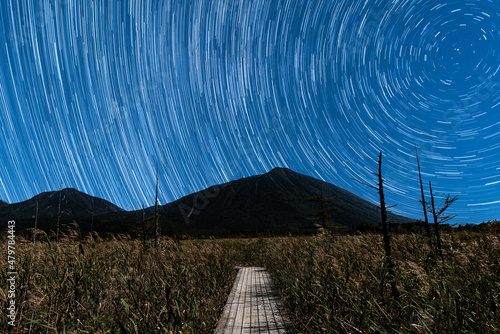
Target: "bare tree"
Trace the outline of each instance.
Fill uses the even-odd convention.
[[[155,205],[154,225],[155,227],[155,247],[158,247],[158,236],[159,232],[158,213],[158,167],[156,170],[156,186]]]
[[[147,228],[145,216],[144,203],[142,206],[142,228],[143,246],[145,250],[147,246]]]
[[[143,245],[145,249],[147,246],[147,234],[149,230],[154,229],[154,246],[156,249],[159,245],[159,221],[158,198],[158,166],[156,169],[156,185],[155,200],[154,215],[147,218],[145,218],[145,214],[144,205],[143,206],[142,223],[142,227]],[[147,223],[151,221],[153,223]]]
[[[439,254],[443,262],[444,260],[444,256],[442,250],[441,240],[440,236],[439,225],[444,223],[456,217],[456,215],[449,215],[443,216],[444,212],[457,200],[459,199],[457,195],[452,198],[450,194],[447,194],[444,200],[443,206],[437,210],[435,206],[435,195],[432,190],[432,186],[429,180],[429,184],[431,200],[429,211],[433,213],[434,224],[435,228],[434,228],[437,245]]]
[[[378,173],[372,173],[378,177],[378,187],[374,186],[361,182],[357,180],[356,181],[378,191],[380,199],[380,206],[382,226],[383,232],[384,248],[386,259],[386,263],[389,277],[389,281],[391,286],[391,294],[394,299],[399,299],[399,292],[396,286],[395,275],[395,268],[394,263],[392,258],[391,237],[388,224],[387,217],[387,209],[385,201],[384,192],[382,172],[382,151],[379,155],[378,166]]]
[[[399,292],[397,289],[395,279],[395,274],[394,263],[392,259],[391,238],[389,231],[388,223],[387,218],[387,211],[385,202],[384,193],[382,171],[382,152],[380,152],[379,157],[379,162],[378,173],[374,173],[378,177],[379,185],[378,189],[380,200],[380,206],[382,223],[384,240],[384,248],[387,260],[387,265],[389,276],[392,291],[392,295],[396,300],[399,296]]]
[[[92,197],[92,209],[91,224],[90,231],[91,229],[91,234],[92,236],[94,231],[93,228],[95,207],[94,201],[94,197]]]
[[[317,221],[321,221],[321,227],[327,229],[325,228],[329,227],[329,224],[330,217],[328,212],[338,210],[338,208],[334,207],[325,207],[325,203],[328,203],[333,201],[333,199],[325,198],[323,195],[323,191],[321,188],[320,195],[318,196],[313,197],[309,198],[306,198],[306,201],[315,202],[320,203],[320,209],[316,210],[314,217],[307,219]]]
[[[56,232],[56,242],[60,241],[59,240],[60,232],[60,225],[61,207],[61,198],[62,190],[60,190],[59,192],[59,196],[58,213],[57,219]]]
[[[424,214],[425,222],[424,224],[430,248],[433,249],[432,241],[431,232],[428,219],[427,210],[427,203],[425,199],[424,190],[421,173],[421,170],[419,160],[418,151],[416,147],[415,146],[418,169],[420,183],[421,193],[421,200],[419,201],[422,205]]]
[[[38,204],[38,200],[36,203],[36,210],[34,226],[33,241],[33,247],[35,247],[36,240],[37,228],[38,211],[39,209]]]

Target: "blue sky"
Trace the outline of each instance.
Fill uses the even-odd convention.
[[[449,193],[461,197],[448,211],[458,215],[453,223],[479,222],[500,217],[500,201],[500,3],[491,1],[418,2],[414,1],[234,1],[124,1],[112,4],[107,1],[43,1],[2,1],[0,5],[0,198],[11,203],[25,200],[42,191],[71,187],[111,201],[128,210],[151,204],[154,198],[155,169],[158,164],[160,180],[160,199],[163,204],[208,186],[247,176],[264,173],[278,165],[331,182],[376,203],[378,194],[353,180],[372,182],[379,150],[384,153],[387,200],[397,213],[420,218],[419,187],[414,146],[419,148],[424,182],[432,181],[436,194]]]

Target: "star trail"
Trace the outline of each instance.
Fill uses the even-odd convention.
[[[0,6],[0,199],[11,203],[25,200],[41,192],[69,187],[106,199],[128,210],[151,204],[154,199],[155,171],[158,165],[161,205],[215,184],[269,171],[278,165],[328,181],[376,203],[378,194],[351,179],[373,183],[378,151],[384,152],[387,203],[398,205],[393,212],[422,219],[415,147],[419,150],[424,182],[431,181],[436,194],[449,193],[461,197],[448,211],[458,215],[452,223],[479,222],[500,217],[500,3],[493,1],[324,0],[320,1],[221,0],[141,1],[5,1]]]

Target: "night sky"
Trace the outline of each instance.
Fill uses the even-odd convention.
[[[164,204],[212,185],[266,172],[278,166],[323,179],[376,203],[377,192],[351,179],[374,183],[378,151],[385,153],[383,169],[388,205],[399,204],[392,211],[421,219],[422,215],[414,146],[418,146],[427,195],[429,179],[436,194],[449,193],[461,197],[448,211],[458,215],[452,223],[479,222],[500,217],[500,2],[483,0],[454,1],[340,0],[306,1],[237,0],[217,1],[44,1],[6,0],[0,2],[0,198],[10,203],[25,200],[41,192],[69,187],[100,197],[129,210],[153,204],[156,164],[159,170],[160,202]]]

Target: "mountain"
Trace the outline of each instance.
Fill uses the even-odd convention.
[[[298,173],[286,168],[276,168],[265,174],[248,177],[220,185],[211,187],[205,190],[182,198],[161,208],[160,215],[164,216],[163,220],[173,225],[183,224],[187,229],[204,230],[244,230],[300,231],[313,226],[313,221],[306,219],[313,216],[320,204],[316,202],[306,201],[306,199],[319,196],[322,192],[324,197],[334,200],[325,204],[339,208],[329,213],[334,224],[345,226],[356,226],[368,224],[378,224],[380,220],[380,212],[377,206],[357,196],[346,190],[329,183]],[[395,222],[408,222],[413,220],[409,218],[400,216],[390,213],[388,219]]]
[[[27,200],[22,202],[4,205],[0,205],[0,216],[2,220],[16,220],[16,227],[32,227],[36,211],[37,201],[38,203],[38,222],[41,226],[47,223],[55,223],[58,214],[59,206],[59,198],[61,205],[61,220],[65,222],[84,217],[98,216],[110,213],[122,212],[124,210],[106,200],[91,196],[72,188],[68,188],[61,190],[41,193]]]
[[[345,226],[374,225],[380,223],[380,212],[377,206],[335,185],[298,173],[286,168],[276,168],[267,173],[244,178],[208,188],[184,197],[171,203],[159,207],[159,221],[163,232],[205,232],[258,231],[303,232],[311,229],[315,222],[307,219],[313,217],[320,204],[305,199],[318,196],[323,192],[323,197],[334,200],[329,205],[339,209],[329,213],[334,224]],[[143,215],[142,210],[107,215],[99,219],[101,227],[105,225],[112,230],[123,228],[123,224],[139,228],[139,222]],[[395,222],[413,222],[413,219],[389,213],[388,220]],[[144,215],[151,216],[154,212],[154,206],[145,210]]]
[[[380,212],[377,206],[335,185],[298,173],[286,168],[276,168],[267,173],[244,178],[208,188],[159,207],[159,221],[163,233],[187,233],[191,232],[206,233],[257,231],[296,232],[313,231],[314,221],[309,220],[319,208],[319,203],[305,200],[322,194],[333,201],[327,204],[338,209],[329,213],[334,224],[345,226],[374,225],[380,223]],[[142,217],[151,217],[154,213],[154,206],[144,210],[126,211],[105,200],[90,196],[74,189],[65,189],[61,191],[42,193],[26,201],[0,207],[0,215],[2,219],[16,219],[16,226],[27,227],[33,226],[36,202],[39,206],[39,226],[54,227],[57,217],[59,199],[61,195],[61,220],[65,222],[76,220],[82,229],[90,229],[91,220],[95,230],[103,232],[118,232],[123,233],[140,230]],[[413,219],[389,213],[389,221],[398,222],[413,222]]]

